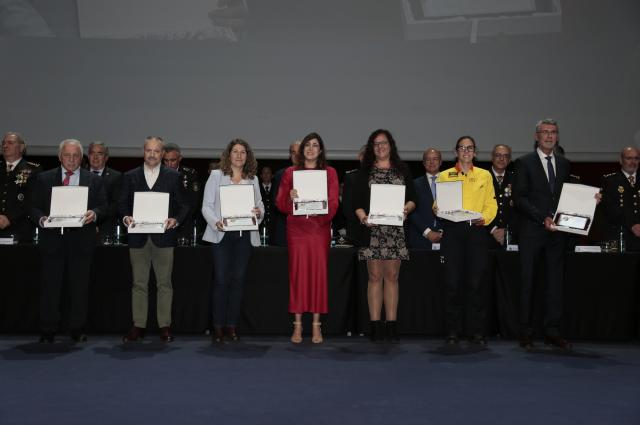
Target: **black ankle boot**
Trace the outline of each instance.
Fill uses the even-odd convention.
[[[385,328],[386,341],[394,343],[398,343],[399,339],[397,329],[397,322],[395,321],[386,321],[386,330]]]
[[[370,331],[369,335],[372,342],[375,342],[380,340],[382,336],[380,332],[381,327],[381,323],[380,319],[375,321],[370,321]]]

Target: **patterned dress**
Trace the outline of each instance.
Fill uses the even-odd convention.
[[[399,226],[377,225],[370,228],[371,235],[370,240],[370,246],[358,249],[359,260],[389,260],[394,259],[409,260],[409,252],[406,246],[404,228]],[[369,177],[369,186],[372,184],[392,184],[405,185],[404,177],[395,169],[381,169],[372,167]]]

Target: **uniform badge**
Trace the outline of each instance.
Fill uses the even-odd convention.
[[[512,186],[513,185],[509,184],[505,187],[504,192],[504,196],[506,197],[510,197],[512,194]]]
[[[454,171],[452,171],[448,173],[448,177],[456,177],[458,176],[458,172]]]
[[[23,193],[19,193],[17,196],[18,201],[23,201],[24,199],[24,195]]]
[[[618,186],[618,192],[622,194],[623,192],[624,194],[624,187],[622,186]]]
[[[198,192],[200,188],[199,187],[198,183],[196,182],[194,182],[193,185],[193,190],[194,192]]]
[[[512,208],[514,205],[514,203],[512,199],[509,203],[509,204]]]

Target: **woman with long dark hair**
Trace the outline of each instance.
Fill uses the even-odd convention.
[[[282,177],[276,201],[277,208],[287,215],[287,241],[289,256],[289,311],[294,314],[293,331],[291,338],[292,343],[302,343],[302,313],[309,312],[313,314],[312,331],[312,343],[323,343],[321,328],[320,315],[328,312],[327,268],[331,230],[331,221],[338,208],[339,186],[336,170],[326,164],[324,142],[318,133],[310,133],[303,139],[298,152],[297,165],[287,168]],[[293,215],[293,201],[299,197],[293,186],[293,172],[299,170],[326,170],[327,178],[328,214],[320,215]]]
[[[363,227],[364,233],[358,253],[359,259],[367,262],[368,278],[368,286],[367,295],[370,319],[370,337],[372,341],[386,340],[392,342],[398,342],[397,319],[397,309],[399,293],[398,280],[401,261],[410,259],[403,226],[374,225],[368,222],[371,184],[393,184],[405,186],[404,218],[415,209],[415,191],[408,167],[399,157],[395,140],[388,130],[380,129],[372,132],[368,139],[362,163],[354,189],[354,201],[355,213]],[[384,304],[386,324],[381,321],[381,312]]]

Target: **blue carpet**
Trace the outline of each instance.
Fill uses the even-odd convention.
[[[308,342],[296,347],[282,337],[246,337],[242,342],[213,348],[206,337],[180,336],[169,346],[149,337],[142,343],[122,345],[117,336],[92,336],[87,344],[73,346],[64,338],[52,345],[35,344],[33,336],[0,338],[0,425],[57,424],[194,424],[308,424],[429,425],[463,424],[640,425],[640,345],[578,343],[572,353],[560,353],[540,347],[530,354],[518,349],[513,341],[491,341],[488,350],[442,350],[439,340],[405,339],[398,345],[375,345],[362,338],[329,338],[325,344],[316,347]]]

